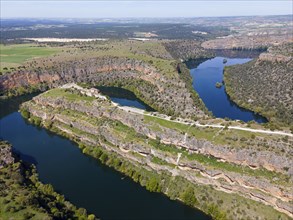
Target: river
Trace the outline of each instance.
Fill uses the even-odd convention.
[[[18,152],[23,160],[31,162],[36,165],[40,180],[43,182],[52,184],[55,190],[65,195],[65,197],[78,207],[83,207],[87,209],[89,213],[93,213],[97,216],[105,220],[122,219],[132,220],[143,219],[149,220],[153,219],[164,220],[189,220],[193,219],[202,220],[211,219],[201,211],[187,206],[178,201],[172,201],[162,194],[148,192],[147,190],[115,170],[100,163],[96,160],[83,154],[75,143],[52,133],[46,130],[27,123],[21,116],[17,110],[19,103],[30,98],[23,98],[12,99],[4,102],[0,102],[0,138],[9,141],[13,146],[14,150]]]
[[[224,66],[234,65],[249,62],[252,58],[236,58],[218,57],[213,58],[203,62],[196,67],[190,70],[190,73],[193,79],[193,87],[199,95],[208,109],[208,110],[212,112],[214,116],[221,118],[225,118],[226,117],[230,119],[237,120],[237,119],[246,122],[253,120],[259,123],[263,123],[267,122],[266,118],[249,110],[239,107],[235,102],[231,101],[225,90],[225,84],[220,88],[216,88],[216,83],[218,82],[222,83],[223,79],[223,74]],[[226,58],[226,63],[222,62]]]
[[[89,212],[94,214],[104,220],[117,219],[149,219],[188,220],[195,219],[200,220],[211,219],[200,211],[189,207],[178,201],[172,201],[162,194],[148,192],[147,190],[115,170],[100,163],[96,160],[81,153],[76,144],[58,135],[52,133],[43,128],[37,127],[28,123],[23,119],[18,111],[18,107],[21,102],[28,100],[33,96],[27,96],[0,102],[0,138],[9,141],[20,155],[23,160],[33,163],[37,166],[39,177],[42,182],[52,184],[55,190],[65,195],[65,197],[77,206],[86,208]],[[233,65],[248,62],[250,59],[241,58],[227,59],[227,63],[223,64],[223,57],[217,57],[201,63],[197,68],[191,70],[191,74],[193,78],[193,85],[208,108],[216,117],[236,119],[240,119],[244,121],[254,120],[258,122],[266,122],[264,118],[252,112],[239,107],[228,98],[224,86],[220,88],[215,87],[216,82],[222,82],[223,78],[223,69],[225,65]],[[134,94],[124,89],[100,87],[99,88],[104,94],[110,96],[111,100],[120,104],[139,108],[153,112],[153,109],[141,101],[136,98]]]
[[[99,86],[101,87],[97,87],[104,95],[109,96],[109,97],[113,102],[117,103],[122,106],[128,106],[142,109],[148,111],[155,111],[155,110],[142,101],[136,97],[136,95],[128,90],[122,88],[114,87],[107,87]]]

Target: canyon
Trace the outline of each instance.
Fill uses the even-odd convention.
[[[82,148],[84,153],[92,154],[98,146],[105,150],[129,161],[137,166],[141,166],[159,173],[165,171],[171,176],[181,176],[189,182],[196,185],[212,185],[215,192],[236,193],[244,197],[272,206],[277,210],[292,217],[291,206],[292,194],[290,186],[292,181],[292,161],[288,153],[288,158],[277,154],[276,151],[287,150],[289,145],[274,138],[267,143],[272,150],[260,151],[247,147],[233,147],[228,143],[217,144],[212,141],[203,140],[197,136],[201,133],[215,135],[220,129],[185,127],[180,131],[174,123],[155,118],[150,115],[143,115],[128,111],[113,104],[109,100],[92,95],[88,96],[94,90],[90,90],[86,93],[79,91],[78,87],[67,87],[50,90],[36,97],[31,101],[23,104],[21,109],[30,121],[37,123],[62,134],[78,142]],[[255,145],[261,142],[262,138],[261,134],[256,134]],[[225,210],[230,205],[225,203]],[[293,142],[290,137],[289,143]],[[233,132],[236,135],[242,135]]]

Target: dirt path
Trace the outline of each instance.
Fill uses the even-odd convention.
[[[143,110],[131,107],[121,106],[119,106],[117,107],[125,111],[132,112],[138,114],[145,115],[161,119],[174,122],[175,123],[177,123],[189,125],[194,125],[198,127],[204,127],[221,128],[225,128],[225,126],[217,124],[201,124],[198,122],[184,122],[183,119],[175,120],[171,120],[169,116],[164,115],[160,114],[160,116],[153,115],[152,113],[148,113]],[[238,126],[229,126],[226,128],[230,129],[247,131],[255,133],[260,133],[276,135],[281,135],[286,136],[293,137],[293,134],[282,131],[274,131],[259,129],[246,128]]]
[[[198,127],[207,127],[218,128],[222,129],[226,127],[225,126],[217,124],[199,124],[201,123],[195,121],[185,122],[183,118],[179,118],[176,120],[171,120],[171,117],[166,115],[160,114],[156,112],[155,116],[154,113],[147,112],[141,109],[136,108],[127,106],[120,106],[118,103],[112,102],[113,105],[124,111],[131,112],[136,114],[145,115],[157,118],[164,120],[171,121],[171,122],[183,124],[191,126],[194,125]],[[293,137],[293,134],[282,131],[274,131],[259,129],[246,128],[238,126],[229,126],[226,128],[231,129],[238,130],[247,131],[255,133],[261,133],[275,135],[281,135],[286,136]],[[89,89],[85,89],[73,83],[69,84],[65,84],[60,88],[73,88],[78,89],[82,91],[87,95],[92,96],[103,99],[107,99],[106,97],[100,94],[93,94],[95,91]]]

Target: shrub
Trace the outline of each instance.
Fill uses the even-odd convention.
[[[30,117],[30,112],[26,109],[22,109],[21,112],[21,114],[24,118],[29,119]]]
[[[197,202],[198,204],[198,202],[195,196],[194,191],[192,187],[189,187],[182,193],[181,198],[183,201],[185,203],[190,206],[194,206]]]

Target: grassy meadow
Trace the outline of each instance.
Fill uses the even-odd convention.
[[[5,71],[3,72],[9,71],[10,68],[14,68],[17,67],[27,61],[34,58],[38,58],[48,56],[56,53],[60,50],[57,48],[44,47],[34,44],[20,44],[6,45],[0,44],[0,71]]]

